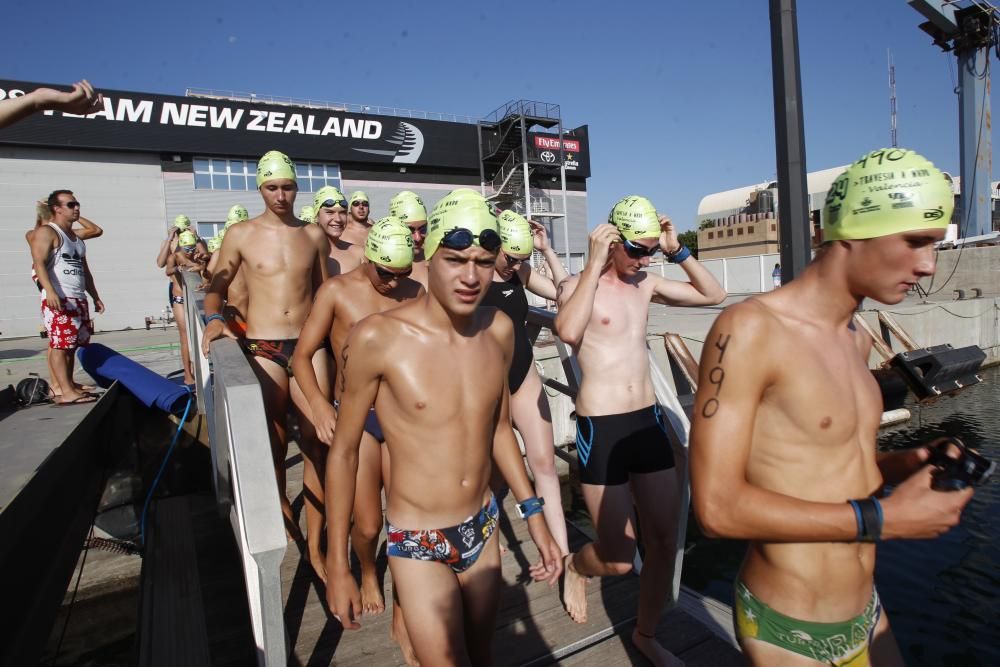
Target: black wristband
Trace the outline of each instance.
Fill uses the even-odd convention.
[[[861,542],[875,542],[880,540],[883,524],[882,508],[878,500],[873,496],[868,498],[848,501],[854,508],[860,519],[859,532],[856,539]]]

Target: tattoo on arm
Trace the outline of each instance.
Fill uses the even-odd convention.
[[[341,364],[340,375],[341,379],[340,390],[342,399],[345,390],[346,382],[346,373],[348,361],[348,356],[349,344],[344,346],[341,356]]]
[[[725,371],[721,365],[723,361],[726,350],[730,340],[730,334],[726,334],[724,338],[721,333],[713,344],[719,352],[716,364],[709,373],[709,383],[715,386],[715,392],[714,396],[706,401],[702,408],[702,416],[705,418],[711,418],[716,414],[720,406],[719,395],[725,379]]]

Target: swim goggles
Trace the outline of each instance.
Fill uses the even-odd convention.
[[[472,246],[474,242],[478,237],[478,245],[489,252],[497,252],[500,248],[502,244],[500,235],[495,231],[491,229],[486,229],[476,236],[471,230],[464,228],[454,228],[443,235],[440,245],[453,250],[464,250]]]
[[[628,256],[633,259],[637,259],[654,256],[660,249],[659,244],[648,248],[647,247],[629,240],[622,237],[621,240],[623,248]]]
[[[348,203],[346,199],[335,200],[333,199],[328,199],[324,201],[319,205],[323,208],[327,208],[337,206],[339,206],[345,209],[348,208]]]
[[[375,269],[378,276],[383,282],[388,282],[394,279],[400,279],[409,276],[412,272],[412,266],[404,271],[394,272],[384,268],[376,264]]]

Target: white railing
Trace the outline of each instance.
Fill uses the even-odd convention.
[[[651,378],[657,402],[666,417],[667,430],[673,447],[676,469],[678,473],[679,497],[675,560],[671,603],[676,603],[680,599],[681,581],[690,499],[690,492],[688,472],[688,437],[690,429],[690,422],[669,379],[668,371],[664,369],[654,355],[647,339],[647,349]],[[566,382],[562,382],[557,379],[543,376],[542,381],[544,385],[567,396],[574,401],[579,389],[581,373],[576,359],[570,348],[556,336],[553,328],[555,313],[541,308],[530,307],[527,322],[530,329],[545,329],[552,333],[561,362]],[[576,463],[575,457],[563,450],[556,448],[556,454],[571,463]],[[641,560],[637,552],[635,556],[635,570],[641,570]]]
[[[189,349],[195,372],[198,409],[207,419],[213,467],[213,481],[220,515],[229,517],[241,556],[249,606],[259,665],[285,665],[287,660],[280,569],[287,545],[262,394],[257,378],[236,342],[226,337],[211,343],[209,360],[200,353],[203,334],[203,294],[195,290],[200,277],[194,273],[183,273]]]
[[[699,263],[709,271],[729,294],[749,294],[766,292],[774,289],[772,275],[775,264],[780,263],[780,253],[710,259],[699,259]],[[685,281],[690,280],[679,265],[664,263],[647,267],[646,272],[658,273],[667,278]]]

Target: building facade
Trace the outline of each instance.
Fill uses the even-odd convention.
[[[360,188],[370,196],[372,218],[386,215],[391,197],[404,188],[420,194],[429,208],[454,187],[471,187],[492,194],[481,176],[480,126],[473,122],[453,122],[355,112],[327,106],[263,103],[247,99],[187,96],[104,90],[104,110],[85,117],[53,112],[38,114],[0,131],[0,251],[0,338],[38,335],[40,327],[38,292],[30,280],[31,258],[23,235],[34,225],[35,203],[56,189],[71,189],[82,203],[81,212],[106,230],[103,236],[88,243],[88,260],[107,311],[95,320],[97,331],[144,327],[146,317],[160,317],[166,307],[166,276],[155,264],[156,254],[175,215],[187,214],[204,238],[216,234],[232,204],[243,204],[254,217],[264,210],[255,182],[256,160],[268,150],[281,150],[296,162],[299,191],[295,211],[312,202],[313,193],[324,185],[335,185],[347,194]],[[545,218],[555,250],[568,258],[571,270],[579,270],[587,247],[586,180],[589,175],[589,148],[584,127],[572,165],[566,161],[566,205],[560,216]],[[563,202],[561,183],[549,177],[528,183],[533,200]],[[0,99],[16,96],[48,84],[0,80]]]

